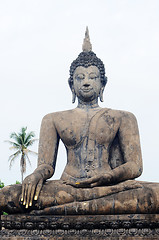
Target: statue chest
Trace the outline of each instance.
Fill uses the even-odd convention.
[[[89,142],[90,140],[96,142],[96,144],[103,145],[109,145],[113,140],[118,130],[119,126],[119,124],[117,120],[109,115],[102,115],[100,118],[95,121],[91,122],[85,119],[81,118],[77,119],[73,119],[72,118],[70,122],[63,121],[59,121],[57,126],[57,130],[60,137],[66,147],[75,147],[81,143],[87,138]]]

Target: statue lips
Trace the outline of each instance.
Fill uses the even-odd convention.
[[[86,93],[91,91],[92,89],[93,91],[93,88],[87,87],[83,87],[79,89],[81,90],[79,91],[85,92],[86,92]]]

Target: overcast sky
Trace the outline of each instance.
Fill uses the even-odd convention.
[[[139,127],[144,167],[144,171],[141,180],[154,181],[159,181],[159,77],[159,0],[59,0],[0,0],[0,7],[0,95],[1,112],[0,125],[0,179],[6,184],[15,183],[16,180],[21,180],[19,164],[19,160],[16,161],[11,170],[9,170],[8,158],[13,152],[9,149],[9,145],[3,141],[9,139],[10,133],[14,131],[18,132],[22,126],[27,126],[29,131],[34,130],[38,139],[42,117],[49,112],[54,112],[68,109],[76,107],[76,103],[72,106],[71,99],[71,94],[67,82],[69,75],[69,67],[71,63],[78,55],[81,52],[85,29],[88,24],[93,50],[104,63],[108,80],[104,95],[104,103],[100,104],[101,107],[109,107],[115,109],[126,110],[132,112],[136,115]],[[58,157],[56,173],[54,178],[59,178],[66,163],[65,150],[61,143]],[[30,174],[36,167],[37,159],[31,156],[32,168],[28,166],[27,174]],[[37,152],[37,144],[31,149]]]

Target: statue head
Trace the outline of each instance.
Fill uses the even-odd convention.
[[[107,78],[105,75],[105,68],[103,63],[96,55],[92,50],[92,45],[91,45],[89,36],[88,27],[86,29],[85,36],[82,48],[84,50],[78,56],[72,63],[70,67],[70,77],[68,81],[69,83],[69,85],[73,94],[73,98],[72,102],[74,103],[75,101],[76,95],[74,91],[74,84],[73,77],[76,69],[79,67],[87,68],[91,66],[95,66],[99,71],[101,84],[101,88],[99,96],[101,101],[103,101],[103,93],[105,86],[107,82]]]

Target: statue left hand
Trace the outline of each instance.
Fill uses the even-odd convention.
[[[111,182],[112,177],[110,173],[105,173],[107,174],[99,175],[95,176],[85,180],[77,182],[69,182],[65,184],[71,185],[75,187],[83,188],[86,187],[94,187],[104,185],[109,185]]]

